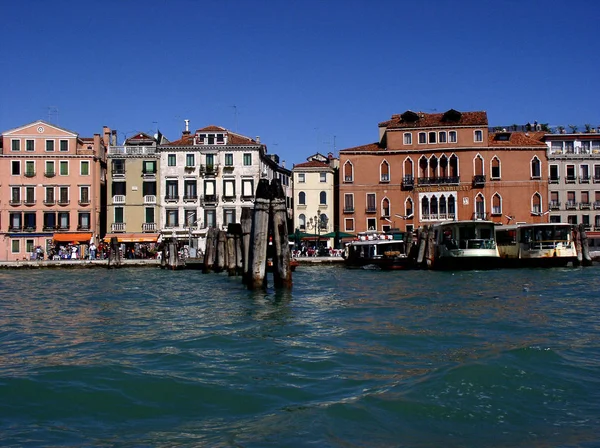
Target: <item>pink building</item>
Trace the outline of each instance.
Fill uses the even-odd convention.
[[[0,260],[7,261],[31,259],[39,245],[46,255],[61,246],[76,247],[79,259],[86,254],[90,240],[98,238],[104,229],[100,227],[104,220],[103,211],[105,204],[106,154],[105,146],[111,131],[105,127],[103,136],[97,134],[92,138],[81,138],[75,133],[43,121],[37,121],[5,132],[1,135],[0,161]]]

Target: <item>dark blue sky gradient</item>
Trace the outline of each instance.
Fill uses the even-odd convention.
[[[553,125],[584,124],[600,125],[599,71],[600,1],[443,0],[429,1],[279,0],[159,0],[33,1],[3,2],[0,126],[1,132],[38,119],[50,120],[83,136],[91,136],[106,125],[119,131],[119,140],[138,131],[153,133],[157,128],[172,141],[179,137],[187,117],[193,130],[213,123],[252,137],[258,136],[291,167],[316,151],[325,152],[365,144],[378,140],[378,123],[404,111],[487,110],[490,126],[536,121]]]

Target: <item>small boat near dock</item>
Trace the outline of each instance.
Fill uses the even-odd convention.
[[[534,224],[519,224],[496,227],[496,239],[503,267],[562,267],[577,261],[577,250],[572,234],[572,225],[567,223],[538,223]]]
[[[409,269],[414,267],[414,258],[409,255],[412,240],[406,241],[406,232],[393,231],[385,233],[369,231],[358,234],[357,239],[347,244],[344,251],[344,260],[347,267],[363,268],[368,266],[378,268],[384,270],[396,270]]]

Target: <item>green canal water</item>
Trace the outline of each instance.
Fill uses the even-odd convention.
[[[458,272],[385,272],[326,267],[301,266],[295,273],[293,291],[249,292],[237,278],[191,271],[166,271],[155,268],[11,271],[0,271],[0,446],[31,446],[172,447],[176,446],[245,447],[485,447],[600,447],[600,342],[599,267]]]

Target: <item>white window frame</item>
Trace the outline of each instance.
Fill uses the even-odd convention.
[[[437,134],[435,131],[431,131],[427,133],[427,143],[430,144],[437,144]],[[434,141],[431,141],[431,137],[433,136]]]
[[[367,217],[366,220],[366,229],[369,231],[377,231],[377,218],[371,217]],[[369,226],[369,222],[376,224],[373,226]]]
[[[37,174],[36,173],[36,161],[34,160],[25,160],[25,164],[23,174],[26,175],[27,173],[27,165],[31,163],[33,167],[33,175]]]
[[[475,130],[474,129],[473,136],[474,142],[483,142],[483,131],[479,129]]]
[[[529,168],[530,166],[530,171],[531,179],[541,179],[542,177],[542,166],[541,161],[537,155],[535,155],[530,159]],[[539,175],[534,177],[533,172],[533,163],[535,159],[539,165]]]
[[[342,173],[344,178],[344,182],[351,183],[353,182],[354,176],[354,168],[353,163],[349,160],[344,163],[343,171]],[[351,176],[346,176],[346,165],[349,165],[351,169]]]
[[[405,132],[403,135],[403,145],[412,145],[412,133],[410,132]]]
[[[501,194],[496,191],[491,197],[491,203],[490,201],[491,207],[491,216],[500,216],[502,215],[503,203],[503,199],[501,195]],[[494,207],[494,198],[497,197],[500,199],[500,210],[495,212]]]
[[[500,180],[502,176],[502,164],[500,158],[496,155],[494,155],[490,160],[490,180]],[[493,175],[493,163],[494,159],[498,161],[498,164],[499,176],[495,177]]]
[[[475,195],[473,202],[473,214],[475,217],[475,219],[479,219],[477,217],[477,210],[478,198],[482,198],[483,208],[483,218],[487,217],[486,216],[487,210],[487,205],[483,193],[479,192],[479,193]]]
[[[21,161],[19,160],[11,160],[11,175],[15,176],[19,176],[22,175],[22,171]],[[18,164],[18,173],[15,173],[14,170],[14,162],[17,162]]]
[[[67,139],[59,139],[59,152],[68,152],[69,150],[69,140]],[[62,147],[62,142],[66,142],[66,149],[63,150]]]
[[[542,194],[537,191],[532,194],[532,195],[530,199],[530,206],[531,214],[536,215],[542,214],[544,209],[543,204],[543,198]],[[539,211],[535,211],[534,208],[534,198],[535,196],[539,196]]]
[[[458,138],[457,131],[451,130],[453,131],[448,131],[448,143],[456,143],[458,142]]]
[[[354,212],[355,208],[354,201],[354,193],[344,193],[343,211],[348,213],[350,212]],[[346,208],[346,197],[350,197],[353,199],[349,202],[351,202],[352,208],[350,209]]]
[[[346,232],[354,232],[355,230],[355,219],[353,218],[344,218],[344,228]],[[348,222],[352,223],[352,228],[348,227]]]
[[[446,131],[442,131],[438,132],[438,143],[447,143],[447,135]],[[443,142],[442,139],[442,135],[443,137]]]
[[[380,182],[390,182],[391,174],[391,164],[384,159],[380,164]],[[385,164],[387,167],[387,171],[388,171],[387,175],[387,179],[384,178],[384,174],[382,172],[382,166]]]
[[[55,140],[51,139],[46,139],[45,142],[45,151],[48,152],[55,152]],[[51,142],[52,142],[52,147],[50,150],[48,147],[48,143]]]
[[[11,139],[11,152],[20,152],[21,150],[21,140],[19,139]],[[14,149],[14,143],[17,142],[17,149]]]
[[[298,173],[298,183],[305,183],[306,181],[306,177],[305,173]]]
[[[25,150],[29,152],[34,152],[35,150],[35,139],[26,139],[25,142]],[[32,148],[31,150],[27,149],[27,144],[28,142],[32,142],[33,143]]]
[[[11,254],[17,254],[21,252],[20,246],[20,240],[18,239],[11,239]],[[15,252],[15,244],[16,242],[17,249]]]
[[[425,132],[419,132],[418,135],[418,144],[427,144],[427,133]]]
[[[327,173],[325,172],[321,172],[319,178],[321,183],[326,183],[327,181]]]

